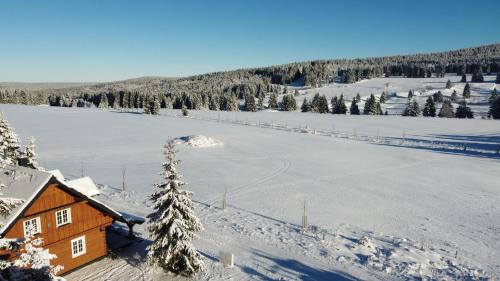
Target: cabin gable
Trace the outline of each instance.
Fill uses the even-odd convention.
[[[61,188],[56,184],[49,184],[45,190],[36,198],[24,213],[24,216],[19,217],[5,235],[6,238],[19,238],[24,237],[24,221],[39,218],[40,227],[41,233],[36,236],[43,238],[43,245],[49,245],[60,240],[68,238],[93,228],[109,226],[113,222],[113,218],[109,215],[95,208],[87,201],[70,194]],[[61,211],[66,209],[69,210],[69,223],[58,225],[57,220],[57,212]]]

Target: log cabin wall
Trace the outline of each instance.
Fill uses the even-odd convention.
[[[64,270],[59,273],[60,274],[76,268],[104,255],[107,253],[106,234],[105,229],[112,224],[113,220],[109,215],[93,207],[86,201],[76,197],[63,190],[56,184],[50,184],[25,212],[24,217],[18,218],[14,225],[10,229],[5,236],[7,238],[19,238],[24,237],[24,221],[29,219],[40,218],[41,233],[35,236],[43,239],[43,247],[49,250],[50,253],[56,254],[58,258],[52,261],[52,264],[64,266]],[[72,249],[71,240],[85,235],[86,245],[86,254],[76,257],[72,257]],[[57,226],[56,219],[56,212],[68,208],[71,210],[71,222],[63,225]]]

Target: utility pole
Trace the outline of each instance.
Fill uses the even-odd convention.
[[[225,210],[227,206],[227,188],[226,188],[223,194],[222,206],[222,210]]]
[[[307,220],[306,209],[306,202],[304,199],[303,208],[302,225],[303,230],[306,230],[307,228],[307,224],[308,224]]]
[[[122,172],[122,191],[125,191],[126,189],[126,163],[123,167]]]

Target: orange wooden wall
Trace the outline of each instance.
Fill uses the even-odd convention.
[[[4,237],[9,238],[17,238],[24,237],[23,220],[40,217],[42,233],[36,236],[43,238],[43,248],[48,248],[50,253],[56,254],[58,258],[53,260],[52,264],[57,265],[62,265],[66,268],[61,273],[66,272],[104,255],[107,253],[106,236],[105,228],[112,224],[113,220],[110,216],[93,207],[87,202],[79,199],[61,189],[55,184],[51,184],[46,189],[27,210],[24,217],[17,220],[17,221]],[[86,234],[86,254],[72,259],[71,248],[71,240]],[[56,222],[56,212],[67,208],[71,208],[71,223],[57,227]]]

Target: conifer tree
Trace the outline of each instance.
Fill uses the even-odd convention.
[[[162,176],[164,181],[155,185],[158,190],[149,197],[153,203],[154,211],[147,216],[149,223],[148,229],[153,240],[152,244],[148,246],[148,262],[153,265],[161,268],[166,271],[185,276],[191,276],[203,270],[204,264],[201,256],[190,242],[197,237],[195,233],[201,231],[203,228],[201,223],[194,213],[194,205],[191,199],[192,193],[182,188],[187,184],[181,180],[182,176],[177,171],[177,167],[180,161],[175,159],[176,150],[172,140],[164,146],[166,161],[162,164],[163,168]]]
[[[500,71],[497,71],[496,80],[496,84],[500,84]]]
[[[258,97],[257,107],[260,111],[261,110],[264,108],[263,103],[264,99],[264,95],[262,94],[261,93]]]
[[[374,95],[372,93],[369,98],[366,101],[364,107],[363,114],[368,115],[378,115],[379,113],[379,111],[377,107],[377,103]]]
[[[31,137],[29,138],[28,139],[28,143],[25,149],[25,156],[27,161],[26,162],[27,167],[34,169],[40,169],[40,168],[37,161],[38,158],[35,150],[36,148],[35,142],[35,138]]]
[[[379,99],[379,101],[382,105],[383,104],[386,102],[386,95],[385,91],[383,91]]]
[[[347,107],[346,107],[343,94],[341,94],[339,99],[338,99],[336,107],[337,113],[338,114],[346,114],[347,112]]]
[[[361,100],[361,98],[359,92],[356,94],[356,100],[358,104]]]
[[[439,92],[434,93],[432,97],[434,102],[437,103],[443,102],[444,98],[444,97],[441,91],[437,91]]]
[[[256,109],[255,97],[251,94],[247,94],[245,97],[245,102],[244,106],[246,111],[252,112],[256,112],[257,108]]]
[[[404,116],[408,116],[415,117],[420,115],[420,108],[418,102],[414,99],[409,99],[405,108],[402,114]]]
[[[278,104],[277,103],[277,97],[275,93],[272,93],[269,98],[268,104],[268,108],[271,109],[276,109]]]
[[[460,80],[461,83],[466,83],[467,82],[467,78],[465,74],[463,74],[461,78],[461,82]]]
[[[445,118],[454,118],[455,116],[455,115],[452,103],[451,102],[449,99],[445,99],[438,115],[438,117]]]
[[[98,103],[98,108],[108,108],[109,106],[107,95],[106,93],[102,93],[101,95],[100,93],[99,105]]]
[[[456,91],[455,89],[450,97],[452,102],[456,102],[458,99],[458,95]]]
[[[358,107],[356,98],[353,98],[353,99],[350,106],[350,114],[353,115],[360,115],[360,112],[359,107]]]
[[[499,116],[500,116],[498,110],[500,109],[498,106],[498,101],[496,101],[500,99],[500,96],[497,91],[496,88],[494,88],[491,93],[490,97],[489,98],[489,110],[488,114],[490,118],[499,119],[500,117],[496,117]]]
[[[331,100],[331,110],[332,114],[338,114],[338,100],[337,96],[334,96]]]
[[[410,89],[407,97],[409,101],[410,100],[414,98],[413,97],[414,95],[412,90]]]
[[[436,110],[434,100],[432,97],[428,97],[424,108],[422,114],[423,112],[423,116],[428,117],[435,117],[436,115]]]
[[[471,93],[470,92],[470,87],[469,83],[466,83],[465,87],[464,88],[463,93],[462,95],[464,99],[470,98]]]
[[[301,106],[301,111],[304,112],[309,112],[311,110],[311,106],[308,101],[307,98],[304,98],[303,102]]]
[[[474,117],[473,113],[470,108],[470,107],[467,106],[465,99],[463,99],[459,106],[457,108],[455,115],[456,118],[472,118]]]
[[[377,114],[378,115],[383,115],[383,113],[380,102],[376,102]]]
[[[282,105],[282,109],[285,111],[295,111],[297,108],[296,100],[292,94],[287,95],[283,96]]]
[[[239,109],[239,105],[238,100],[236,96],[231,94],[226,100],[226,110],[229,111],[238,111]]]
[[[452,84],[450,80],[448,79],[446,83],[446,89],[451,89],[452,88]]]
[[[18,163],[19,149],[20,147],[17,135],[15,133],[10,126],[8,122],[4,117],[3,114],[0,114],[0,148],[1,158],[8,164],[13,165],[17,165]]]

